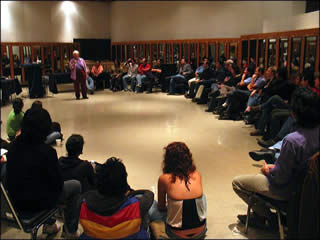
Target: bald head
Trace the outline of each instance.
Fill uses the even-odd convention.
[[[75,50],[73,51],[73,55],[75,58],[79,58],[80,54],[79,55],[79,51]]]

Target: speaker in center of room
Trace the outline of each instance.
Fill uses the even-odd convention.
[[[79,43],[80,45],[81,53],[81,57],[87,60],[110,60],[111,58],[111,39],[74,39],[74,43]]]

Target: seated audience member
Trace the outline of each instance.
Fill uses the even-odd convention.
[[[222,113],[222,114],[219,119],[238,119],[240,115],[240,112],[244,110],[242,106],[245,106],[248,101],[250,95],[255,92],[256,89],[260,89],[261,88],[265,85],[264,70],[263,68],[257,67],[255,73],[252,77],[251,82],[247,85],[247,89],[245,90],[237,89],[231,93],[228,97],[228,103],[226,111]],[[231,84],[232,86],[236,86],[238,82],[236,82],[236,78],[233,78],[234,82],[232,83]],[[230,86],[230,81],[229,79],[226,84]]]
[[[79,206],[77,203],[81,190],[80,182],[75,180],[63,182],[57,156],[56,150],[44,142],[51,129],[51,118],[48,112],[44,109],[28,109],[24,116],[21,129],[21,133],[11,145],[7,154],[7,186],[15,207],[23,217],[24,212],[30,213],[41,211],[55,207],[58,203],[66,205],[64,211],[65,221],[62,236],[68,238],[78,237]],[[43,229],[44,233],[51,234],[58,232],[60,227],[50,220],[50,224],[46,224]]]
[[[6,129],[9,140],[12,141],[16,138],[16,136],[21,128],[22,120],[23,122],[24,112],[22,112],[22,111],[24,104],[23,105],[23,100],[19,98],[18,98],[14,100],[12,104],[13,108],[9,114],[7,121],[7,129]]]
[[[196,81],[199,79],[199,75],[204,71],[204,67],[208,62],[208,58],[204,57],[203,60],[203,64],[196,69],[195,73],[195,77],[189,80],[188,81],[189,91],[185,95],[186,98],[193,98],[194,96],[193,94]]]
[[[56,140],[59,139],[62,141],[63,139],[63,135],[61,132],[61,128],[60,124],[56,122],[52,122],[52,125],[50,133],[46,138],[45,143],[51,145],[52,145],[56,144]],[[41,101],[37,100],[33,102],[30,109],[36,110],[43,109],[43,106]]]
[[[161,85],[161,89],[164,89],[162,79],[162,67],[161,60],[157,58],[156,63],[151,69],[151,70],[152,71],[147,73],[148,81],[149,81],[147,85],[147,93],[152,93],[152,89],[155,81],[158,80]]]
[[[214,70],[210,68],[210,64],[207,61],[204,65],[204,69],[202,73],[199,74],[199,79],[195,80],[197,81],[191,84],[196,86],[191,89],[190,95],[195,97],[191,100],[198,103],[196,104],[206,104],[208,100],[208,93],[209,95],[211,85],[216,81],[215,78],[215,74]]]
[[[92,68],[90,74],[89,74],[91,78],[95,81],[96,81],[97,88],[99,89],[103,88],[103,81],[106,81],[107,79],[107,74],[102,70],[104,70],[100,60],[97,60],[95,65]],[[88,83],[88,78],[87,81]]]
[[[257,123],[256,130],[250,133],[251,136],[262,136],[266,135],[265,130],[267,126],[271,125],[272,117],[272,112],[278,109],[286,110],[290,114],[290,106],[289,104],[291,100],[291,96],[294,90],[300,86],[305,87],[309,87],[308,79],[310,74],[303,73],[305,74],[301,78],[299,74],[292,74],[291,79],[292,83],[288,87],[288,91],[283,92],[281,96],[277,95],[274,95],[267,100],[263,103],[257,106],[251,106],[249,111],[263,111]]]
[[[122,68],[120,64],[119,60],[115,59],[114,62],[113,66],[111,68],[111,90],[114,91],[120,90],[121,88],[120,83],[121,85],[120,80],[122,72]]]
[[[123,86],[123,90],[126,91],[128,91],[128,83],[127,85],[128,79],[130,83],[131,81],[131,87],[130,91],[134,91],[135,89],[135,83],[138,71],[138,65],[133,58],[129,58],[123,65],[128,67],[128,71],[127,74],[122,77]]]
[[[87,75],[86,83],[87,89],[90,94],[94,94],[94,92],[95,86],[94,81],[90,75],[91,73],[90,74],[89,69],[90,68],[86,67]]]
[[[319,76],[320,76],[319,72],[316,72],[314,75],[314,87],[311,89],[315,92],[316,92],[317,95],[320,96],[320,85]]]
[[[289,86],[289,82],[286,75],[287,69],[284,69],[284,75],[282,67],[278,70],[274,67],[269,67],[266,72],[266,84],[261,88],[254,90],[250,95],[247,103],[247,107],[244,113],[245,121],[248,123],[254,122],[254,117],[258,115],[251,112],[251,107],[266,102],[270,98],[275,95],[277,95],[284,99],[288,99]],[[283,118],[287,117],[284,113]]]
[[[87,192],[83,196],[80,215],[80,222],[83,228],[84,232],[81,238],[86,239],[149,239],[147,217],[148,211],[152,205],[154,197],[153,193],[147,190],[131,191],[127,181],[127,174],[125,166],[119,159],[112,157],[107,160],[104,164],[100,165],[96,172],[97,182],[97,190]]]
[[[43,107],[43,105],[41,101],[37,100],[33,102],[31,106],[31,109],[42,109]]]
[[[83,136],[74,134],[69,137],[66,143],[67,157],[59,157],[59,163],[61,167],[61,171],[63,180],[65,181],[74,179],[79,181],[81,184],[83,193],[88,191],[94,188],[95,183],[94,182],[94,170],[92,165],[90,162],[82,160],[78,157],[82,154],[84,142]]]
[[[201,174],[197,171],[192,159],[192,155],[188,147],[183,142],[173,142],[166,147],[165,150],[163,165],[163,174],[159,177],[158,184],[158,203],[155,201],[149,212],[151,222],[157,220],[165,221],[166,227],[166,232],[169,237],[173,239],[179,238],[190,239],[199,239],[204,238],[207,230],[206,225],[206,199],[203,193]]]
[[[292,99],[292,110],[297,122],[297,130],[284,138],[279,156],[274,165],[266,164],[261,168],[261,173],[256,175],[246,175],[235,177],[232,183],[233,188],[237,195],[248,204],[250,194],[256,193],[275,200],[288,201],[296,187],[296,183],[295,179],[305,170],[308,161],[319,149],[319,130],[319,99],[315,93],[310,89],[303,87],[297,89],[294,93]],[[276,226],[276,221],[274,216],[266,206],[262,202],[257,202],[252,207],[254,212],[249,220],[249,225],[256,227],[265,227],[265,221],[269,222],[271,226]],[[238,215],[240,222],[245,223],[246,215]]]
[[[179,81],[185,82],[189,79],[193,72],[193,71],[190,64],[186,63],[186,62],[185,58],[182,58],[180,62],[180,64],[178,74],[171,76],[168,95],[174,95],[175,93],[175,87],[176,83],[181,82]]]
[[[135,89],[137,93],[142,91],[143,90],[142,87],[143,81],[145,81],[148,76],[147,76],[151,70],[151,66],[150,64],[146,62],[146,58],[142,58],[138,69],[137,80],[137,82],[136,89]]]

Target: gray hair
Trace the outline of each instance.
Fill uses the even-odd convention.
[[[73,53],[74,56],[76,54],[79,55],[79,51],[78,50],[74,50]]]

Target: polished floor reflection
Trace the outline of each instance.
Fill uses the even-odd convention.
[[[170,96],[160,93],[151,94],[115,93],[105,90],[89,96],[89,100],[75,101],[73,93],[62,93],[41,100],[44,106],[50,113],[53,121],[60,122],[65,139],[73,133],[84,135],[85,145],[82,158],[102,162],[112,156],[120,157],[127,167],[129,182],[132,188],[150,189],[156,192],[156,186],[158,177],[161,172],[161,165],[163,154],[163,147],[173,141],[183,141],[190,147],[195,163],[203,178],[204,189],[208,203],[208,231],[207,238],[263,238],[278,237],[277,233],[269,233],[252,229],[247,236],[241,233],[243,226],[237,223],[237,214],[246,214],[246,206],[236,195],[232,190],[231,183],[233,177],[240,174],[253,174],[259,172],[261,166],[249,158],[248,151],[259,148],[254,137],[250,137],[249,132],[253,129],[242,122],[226,121],[218,120],[216,116],[204,112],[205,106],[195,104],[181,96]],[[6,226],[2,223],[1,238],[24,238],[29,236]],[[11,109],[10,105],[1,109],[1,118],[3,122],[1,133],[2,137],[6,136],[5,132],[6,118]],[[56,146],[59,157],[66,153],[64,146]],[[25,98],[25,109],[29,108],[33,101]]]

